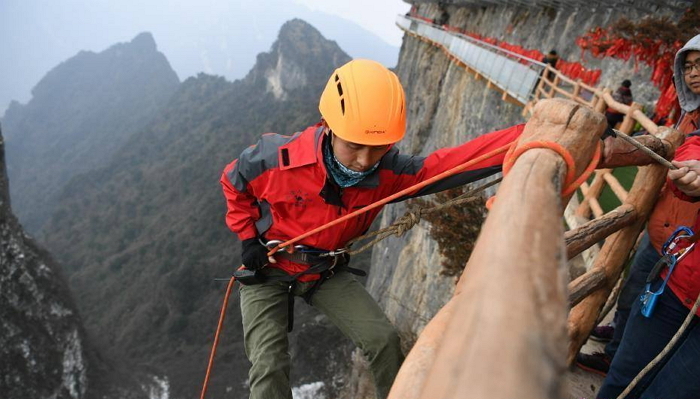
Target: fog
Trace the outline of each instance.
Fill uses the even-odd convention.
[[[3,61],[0,66],[0,116],[12,99],[26,104],[30,97],[30,90],[50,69],[82,50],[99,52],[116,43],[129,41],[140,32],[152,32],[160,51],[164,53],[182,80],[201,72],[225,76],[229,81],[243,77],[255,62],[255,55],[270,48],[283,22],[296,17],[301,18],[315,26],[326,37],[336,41],[352,57],[373,58],[392,68],[396,63],[401,31],[394,25],[393,16],[408,9],[409,5],[399,0],[384,0],[370,10],[367,1],[354,2],[339,0],[228,0],[156,0],[145,2],[133,0],[62,0],[58,1],[38,0],[1,0],[0,5],[0,49]]]

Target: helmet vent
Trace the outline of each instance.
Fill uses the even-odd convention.
[[[338,82],[339,81],[339,77],[336,73],[335,77],[335,81]]]
[[[339,95],[340,96],[344,95],[343,94],[342,86],[340,82],[338,82],[337,87]]]
[[[344,99],[341,99],[340,103],[343,116],[345,114],[345,110]]]

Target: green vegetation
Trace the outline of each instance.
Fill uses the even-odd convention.
[[[455,276],[461,274],[472,251],[485,217],[485,200],[482,194],[474,196],[472,201],[460,205],[448,207],[438,212],[430,213],[423,218],[430,222],[430,235],[438,244],[443,259],[441,275]],[[466,186],[438,193],[430,199],[417,199],[412,201],[420,207],[427,208],[445,203],[467,192],[470,188]]]
[[[26,229],[34,235],[52,214],[58,193],[70,179],[81,173],[105,166],[112,155],[135,133],[144,127],[166,102],[177,88],[180,81],[163,55],[156,50],[156,46],[150,34],[142,33],[129,43],[118,44],[100,53],[82,52],[54,68],[33,88],[33,97],[27,105],[11,104],[2,122],[6,141],[7,159],[13,209]]]

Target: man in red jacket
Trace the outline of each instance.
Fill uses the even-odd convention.
[[[291,136],[267,134],[225,168],[221,181],[227,205],[226,223],[242,242],[242,261],[247,269],[256,270],[261,281],[241,287],[241,308],[246,353],[252,364],[249,375],[251,398],[292,399],[289,380],[290,364],[287,335],[291,324],[293,296],[300,296],[322,312],[363,351],[369,362],[378,397],[386,398],[403,358],[397,333],[376,302],[349,272],[357,271],[347,267],[347,258],[334,250],[345,247],[348,241],[366,232],[381,209],[373,210],[307,238],[293,255],[281,252],[270,258],[267,253],[277,240],[288,240],[488,152],[514,141],[524,129],[522,125],[483,135],[458,147],[441,149],[425,157],[402,155],[394,145],[404,136],[406,108],[403,89],[396,75],[378,63],[366,60],[354,60],[337,69],[330,78],[320,100],[321,122]],[[503,154],[474,165],[471,169],[416,192],[412,196],[424,195],[480,179],[502,170]]]
[[[659,259],[662,245],[679,226],[690,226],[696,234],[700,234],[700,220],[697,215],[700,208],[700,84],[700,34],[689,41],[676,55],[674,70],[679,102],[684,112],[676,128],[687,135],[686,141],[676,151],[673,163],[680,169],[668,171],[668,180],[650,217],[646,235],[642,242],[618,302],[617,326],[614,334],[623,334],[603,384],[598,394],[599,399],[615,399],[645,366],[660,353],[679,329],[700,294],[700,247],[696,248],[679,262],[669,277],[669,268],[665,268],[650,288],[656,292],[666,278],[669,284],[660,296],[651,318],[644,315],[639,297],[650,270]],[[700,397],[700,314],[695,314],[687,330],[669,354],[641,380],[627,398],[657,398],[692,399]],[[624,304],[632,309],[622,309],[629,317],[619,311]]]

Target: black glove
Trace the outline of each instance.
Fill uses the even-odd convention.
[[[616,134],[615,130],[608,126],[605,131],[601,137],[601,140],[603,140],[609,137],[617,138],[617,134]]]
[[[259,270],[270,262],[267,254],[269,250],[265,246],[261,244],[257,237],[242,241],[242,254],[241,256],[243,265],[250,270]]]

